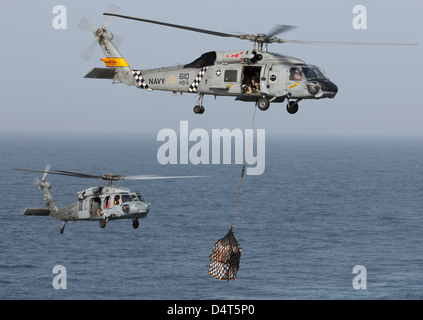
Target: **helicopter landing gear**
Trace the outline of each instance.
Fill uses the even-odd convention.
[[[256,103],[259,109],[263,111],[267,110],[268,109],[270,105],[270,101],[265,97],[264,96],[260,98],[259,98]]]
[[[298,111],[299,107],[298,102],[302,100],[300,99],[295,100],[297,101],[288,101],[287,107],[286,108],[288,113],[293,114],[294,114]]]
[[[138,219],[133,219],[132,221],[132,225],[134,229],[137,229],[139,227],[139,223]]]
[[[205,110],[205,108],[203,106],[197,105],[194,107],[194,113],[199,114],[203,114]]]
[[[67,221],[63,221],[63,223],[60,229],[60,234],[63,234],[65,228],[66,222]]]
[[[106,226],[106,220],[102,219],[103,220],[99,220],[99,224],[100,228],[105,228]]]
[[[204,95],[202,94],[200,95],[199,96],[199,97],[197,101],[197,105],[195,106],[193,110],[194,110],[194,113],[199,114],[203,114],[205,110],[205,109],[202,103],[203,103],[203,99]]]

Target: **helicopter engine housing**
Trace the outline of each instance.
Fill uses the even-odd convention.
[[[239,63],[247,59],[251,60],[255,58],[255,54],[251,52],[247,51],[225,51],[221,52],[216,52],[216,58],[215,63],[219,64],[220,63],[224,64]]]
[[[103,187],[99,186],[95,187],[92,187],[78,192],[77,195],[78,199],[82,200],[88,197],[93,196],[97,196],[103,193]]]

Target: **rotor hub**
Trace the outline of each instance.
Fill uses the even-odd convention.
[[[102,37],[104,34],[104,29],[102,28],[100,28],[96,30],[96,34],[98,37]]]

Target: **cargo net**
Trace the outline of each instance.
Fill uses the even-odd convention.
[[[234,236],[232,228],[225,236],[217,241],[214,246],[212,254],[210,256],[210,262],[209,267],[208,274],[220,280],[236,280],[236,277],[239,266],[241,254],[241,248]]]

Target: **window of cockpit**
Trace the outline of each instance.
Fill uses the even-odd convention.
[[[304,74],[307,79],[316,79],[317,77],[317,76],[313,70],[309,67],[304,66],[302,67],[303,71]]]
[[[140,201],[145,202],[145,201],[143,197],[140,193],[135,194],[137,195],[137,196]]]
[[[132,200],[131,196],[128,194],[123,194],[121,195],[122,201],[122,203],[129,202],[133,201]]]
[[[303,76],[300,68],[298,67],[293,67],[290,69],[290,73],[289,80],[295,81],[299,81],[303,79]]]
[[[326,78],[321,70],[317,67],[312,67],[312,69],[316,75],[318,79],[326,79]]]

